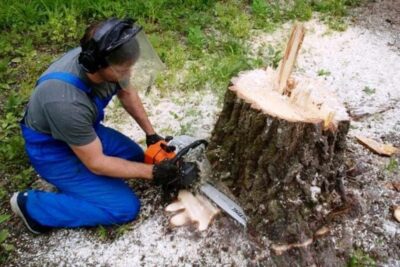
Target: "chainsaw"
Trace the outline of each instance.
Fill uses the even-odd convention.
[[[202,145],[205,147],[209,144],[205,139],[196,140],[189,136],[180,136],[175,138],[167,137],[163,140],[149,146],[145,153],[145,163],[152,164],[156,164],[167,159],[169,160],[178,167],[178,176],[172,179],[162,186],[165,201],[169,201],[172,197],[177,196],[178,191],[181,189],[186,189],[198,180],[199,176],[200,170],[196,162],[185,160],[188,153]]]
[[[201,183],[199,187],[200,191],[218,206],[245,227],[247,219],[242,208],[214,186],[208,182],[203,183],[199,181],[200,177],[200,169],[198,165],[199,161],[209,161],[202,155],[209,142],[203,139],[197,139],[189,136],[183,135],[174,138],[168,137],[154,144],[149,146],[145,152],[145,163],[152,164],[156,164],[164,160],[169,160],[178,167],[178,176],[171,180],[166,185],[162,185],[164,201],[168,202],[177,196],[180,189],[187,189],[194,186],[197,182]]]

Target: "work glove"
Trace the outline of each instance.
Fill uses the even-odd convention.
[[[159,163],[153,166],[153,180],[155,185],[160,185],[164,186],[168,184],[169,182],[177,177],[179,171],[177,166],[170,160],[164,160]]]
[[[146,142],[147,146],[149,146],[156,143],[161,140],[164,140],[164,138],[155,133],[156,134],[146,135]]]

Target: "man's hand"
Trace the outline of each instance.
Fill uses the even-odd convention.
[[[153,180],[156,185],[165,185],[170,181],[178,176],[178,167],[169,160],[165,160],[153,166]]]
[[[164,138],[155,133],[154,134],[148,135],[146,135],[146,142],[147,146],[149,146],[156,143],[161,140],[164,140]]]

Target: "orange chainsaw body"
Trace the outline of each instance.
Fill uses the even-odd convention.
[[[148,164],[156,164],[166,159],[171,159],[175,157],[176,155],[177,154],[173,151],[168,150],[168,145],[165,140],[161,140],[161,141],[149,146],[146,150],[144,154],[145,157],[144,162]]]

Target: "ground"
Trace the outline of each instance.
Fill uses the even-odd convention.
[[[398,84],[400,80],[400,2],[394,1],[376,1],[356,10],[350,20],[348,29],[343,32],[330,31],[317,17],[306,23],[307,33],[298,61],[297,73],[325,80],[331,88],[346,105],[352,116],[365,115],[357,121],[352,121],[348,141],[349,166],[355,166],[344,181],[345,189],[360,203],[360,214],[352,217],[345,215],[340,219],[331,220],[329,234],[322,239],[334,241],[335,250],[330,266],[342,266],[347,263],[368,265],[374,262],[380,266],[400,266],[400,224],[393,219],[391,207],[400,204],[400,193],[390,186],[392,182],[400,182],[399,158],[386,158],[375,155],[357,143],[354,136],[360,134],[400,146],[400,107],[398,103],[400,96]],[[197,233],[193,227],[171,228],[168,223],[168,215],[164,212],[159,190],[144,182],[136,182],[131,185],[141,198],[143,206],[138,220],[118,229],[101,229],[59,230],[47,235],[35,237],[25,231],[17,244],[17,252],[13,261],[15,265],[56,266],[176,266],[180,265],[235,266],[274,266],[270,256],[269,241],[262,238],[262,247],[258,239],[247,234],[242,227],[225,215],[219,216],[208,230]],[[155,124],[158,132],[162,134],[178,135],[183,133],[203,138],[209,137],[220,108],[220,103],[211,90],[181,93],[177,92],[161,96],[155,87],[143,98],[151,119]],[[137,126],[120,111],[117,104],[108,110],[107,123],[143,144],[143,134]],[[254,31],[250,40],[255,51],[267,50],[268,45],[284,45],[291,25],[288,23],[272,34]],[[112,231],[112,237],[107,236],[108,231]]]

